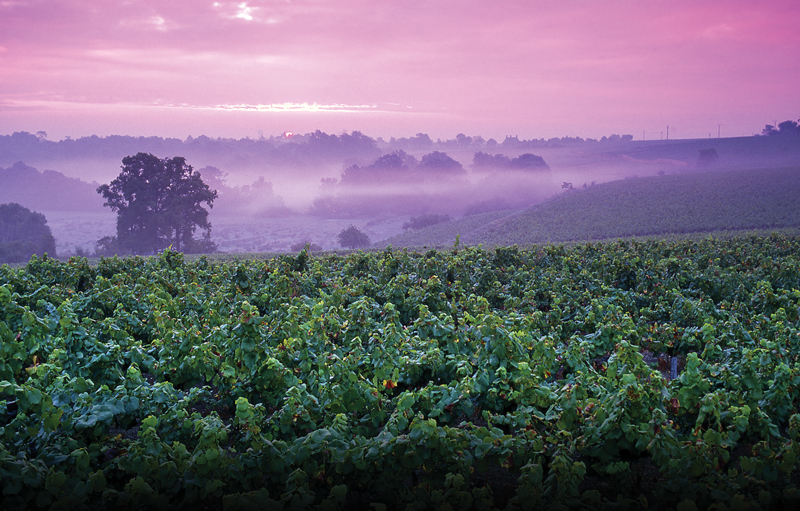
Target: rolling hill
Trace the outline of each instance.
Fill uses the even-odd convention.
[[[498,212],[471,217],[401,234],[378,243],[398,247],[440,247],[453,245],[457,234],[463,244],[494,246],[519,244],[525,245],[554,242],[601,240],[621,237],[795,227],[800,227],[800,167],[783,167],[770,169],[710,171],[625,179],[568,191],[526,210]]]

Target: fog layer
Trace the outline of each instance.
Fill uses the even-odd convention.
[[[18,133],[0,137],[0,203],[16,202],[33,210],[45,212],[62,255],[79,249],[92,252],[92,241],[114,233],[115,217],[96,192],[97,185],[109,182],[118,175],[123,157],[142,151],[162,157],[183,156],[219,194],[210,213],[212,236],[221,251],[287,250],[299,241],[314,242],[326,249],[337,248],[336,232],[353,223],[377,241],[399,233],[410,218],[435,214],[457,218],[482,212],[526,208],[562,192],[628,177],[800,165],[800,137],[772,136],[704,140],[635,141],[630,137],[611,136],[600,141],[571,138],[544,140],[520,140],[512,135],[499,142],[460,134],[455,139],[434,141],[423,134],[404,139],[375,140],[358,132],[338,136],[317,132],[300,136],[234,140],[200,137],[183,140],[139,137],[87,137],[75,140],[48,141],[45,134]]]

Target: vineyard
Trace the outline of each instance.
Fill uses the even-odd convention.
[[[497,246],[520,245],[639,236],[759,229],[796,228],[800,226],[800,168],[796,167],[741,170],[720,170],[619,180],[573,190],[522,212],[506,212],[504,219],[501,212],[478,216],[404,233],[388,239],[385,243],[403,247],[450,246],[458,233],[464,243]]]
[[[311,256],[307,252],[264,260],[213,262],[168,251],[151,258],[106,258],[93,265],[77,257],[65,262],[35,257],[23,268],[0,267],[0,495],[3,509],[348,509],[388,510],[677,509],[783,509],[800,500],[798,462],[800,451],[800,237],[773,235],[722,240],[625,242],[485,250],[460,246],[424,253],[387,249],[380,252]]]

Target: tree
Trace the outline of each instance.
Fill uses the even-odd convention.
[[[371,242],[368,236],[353,225],[350,225],[349,227],[341,231],[338,235],[339,244],[343,247],[353,249],[367,247],[371,244]]]
[[[526,153],[510,160],[509,165],[510,168],[520,170],[550,170],[549,167],[541,156],[535,155],[530,153]]]
[[[717,151],[713,148],[709,149],[700,149],[697,164],[700,166],[707,166],[711,165],[716,162],[719,158]]]
[[[466,173],[461,164],[443,152],[435,151],[423,156],[418,166],[418,169],[425,171],[427,175],[436,174],[464,174]]]
[[[510,164],[510,158],[501,154],[490,155],[490,154],[479,151],[474,154],[473,159],[473,164],[472,166],[474,170],[491,170],[503,168],[507,168]]]
[[[0,204],[0,263],[6,263],[23,262],[27,260],[34,254],[41,256],[45,254],[56,257],[55,241],[44,215],[30,210],[16,203]]]
[[[798,125],[799,119],[798,122],[790,120],[785,121],[778,124],[776,130],[776,127],[772,125],[766,125],[761,134],[765,136],[780,135],[800,135],[800,125]]]
[[[778,124],[778,130],[781,135],[785,135],[786,134],[791,135],[795,135],[800,134],[800,126],[798,126],[798,122],[790,120],[788,120]]]
[[[161,159],[153,155],[140,152],[134,156],[125,157],[122,161],[122,171],[111,183],[100,186],[97,190],[106,200],[105,205],[118,214],[115,246],[123,253],[145,254],[154,253],[171,245],[174,250],[189,252],[213,251],[215,247],[210,240],[211,225],[208,220],[208,212],[201,204],[206,203],[210,208],[217,197],[217,191],[211,189],[183,158]],[[194,240],[194,232],[198,227],[206,231],[203,240]]]
[[[398,150],[381,156],[370,165],[366,167],[361,167],[357,165],[352,165],[345,170],[341,177],[341,185],[347,185],[371,184],[380,183],[389,183],[408,180],[410,168],[416,167],[417,163],[416,158],[402,150]]]

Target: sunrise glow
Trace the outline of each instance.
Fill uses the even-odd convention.
[[[800,107],[797,91],[800,86],[800,4],[794,1],[759,2],[617,2],[613,1],[464,3],[451,0],[436,2],[388,2],[377,6],[364,0],[346,1],[167,3],[150,0],[116,3],[56,0],[47,2],[0,2],[0,133],[46,130],[55,137],[138,133],[144,122],[149,134],[247,136],[261,130],[274,133],[292,117],[303,130],[357,129],[377,136],[410,135],[421,131],[448,138],[461,131],[497,137],[513,132],[523,137],[596,136],[611,132],[659,133],[669,124],[671,138],[703,137],[719,128],[727,136],[750,135],[761,130],[766,119],[795,116]]]

